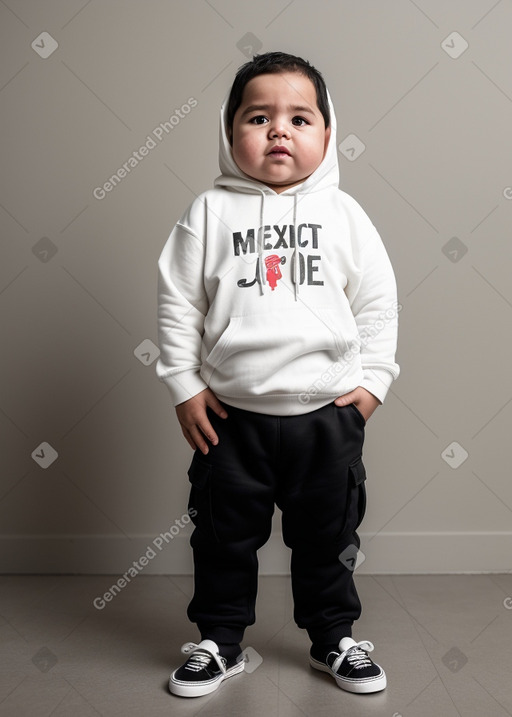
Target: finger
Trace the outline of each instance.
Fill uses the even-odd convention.
[[[207,396],[206,401],[207,405],[212,408],[212,409],[219,417],[223,418],[227,418],[228,414],[213,392],[211,392],[211,395]]]
[[[219,441],[218,437],[214,429],[209,420],[206,417],[202,422],[197,424],[198,428],[202,432],[203,436],[207,438],[213,445],[217,445]]]
[[[197,448],[205,455],[208,453],[209,449],[204,437],[198,427],[194,426],[190,431],[191,438]]]
[[[197,447],[195,443],[191,437],[189,432],[188,429],[182,428],[182,431],[183,435],[192,449],[195,450]]]
[[[217,435],[207,418],[203,423],[198,423],[195,425],[190,427],[190,434],[200,450],[206,455],[209,449],[208,444],[205,440],[205,438],[214,445],[218,444],[219,440]]]
[[[336,398],[334,402],[337,406],[345,406],[349,404],[354,402],[357,398],[357,389],[342,396]]]

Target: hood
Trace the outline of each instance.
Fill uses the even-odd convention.
[[[226,123],[227,108],[229,96],[229,91],[221,105],[220,116],[219,149],[219,167],[222,174],[213,181],[215,186],[231,188],[242,192],[255,193],[276,194],[273,190],[263,183],[250,177],[239,169],[233,158],[230,144],[227,136]],[[280,195],[294,195],[306,192],[316,192],[331,186],[339,187],[339,174],[338,157],[336,143],[336,118],[333,105],[329,93],[328,100],[330,113],[331,133],[326,153],[319,167],[302,183],[283,191]]]
[[[293,201],[293,225],[297,225],[297,204],[301,194],[312,193],[320,191],[330,187],[338,188],[339,180],[339,171],[336,141],[336,118],[333,105],[329,93],[328,98],[330,114],[331,132],[326,153],[321,163],[317,168],[305,181],[278,194],[272,189],[263,183],[250,177],[239,169],[234,160],[228,138],[226,127],[227,108],[229,96],[229,91],[221,105],[220,118],[219,164],[222,174],[214,180],[215,187],[222,187],[248,194],[257,194],[261,195],[259,225],[261,229],[264,225],[265,197],[271,195],[276,195],[280,197],[291,196]],[[258,231],[258,259],[256,271],[261,296],[267,291],[264,263],[262,232]],[[294,285],[294,298],[298,302],[299,286],[299,262],[297,246],[295,247],[292,260],[292,281]]]

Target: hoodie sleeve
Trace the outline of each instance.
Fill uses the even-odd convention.
[[[362,387],[372,393],[382,403],[394,379],[398,378],[400,370],[395,358],[397,345],[398,315],[401,307],[397,300],[397,289],[393,268],[383,243],[376,229],[362,208],[357,204],[357,220],[354,227],[355,243],[354,249],[359,270],[358,278],[347,286],[347,294],[357,326],[360,340],[360,353],[363,372]]]
[[[207,385],[200,376],[202,335],[204,331],[204,320],[209,306],[203,282],[204,245],[196,233],[188,226],[181,221],[176,224],[165,245],[158,263],[158,331],[160,354],[156,367],[157,377],[169,387],[174,405],[184,402],[205,389]]]

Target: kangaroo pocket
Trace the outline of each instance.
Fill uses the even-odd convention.
[[[358,342],[356,325],[342,328],[342,320],[332,309],[303,307],[299,309],[279,309],[274,312],[231,317],[227,327],[203,362],[201,374],[205,381],[225,395],[258,395],[299,393],[316,381],[320,380],[323,372],[333,365],[332,376],[342,376],[350,370],[350,361],[346,360],[347,351],[358,354]]]

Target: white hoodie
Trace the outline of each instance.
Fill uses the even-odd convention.
[[[338,188],[339,177],[336,141],[336,119],[330,98],[331,136],[325,156],[318,169],[302,183],[279,193],[242,172],[234,163],[226,131],[227,97],[221,108],[219,161],[221,173],[211,189],[198,196],[178,221],[159,258],[158,315],[160,354],[155,371],[170,390],[174,406],[187,400],[209,386],[221,401],[242,409],[274,415],[296,415],[316,410],[360,385],[383,401],[393,379],[400,373],[395,358],[399,306],[396,299],[396,285],[390,261],[375,227],[357,202]]]

